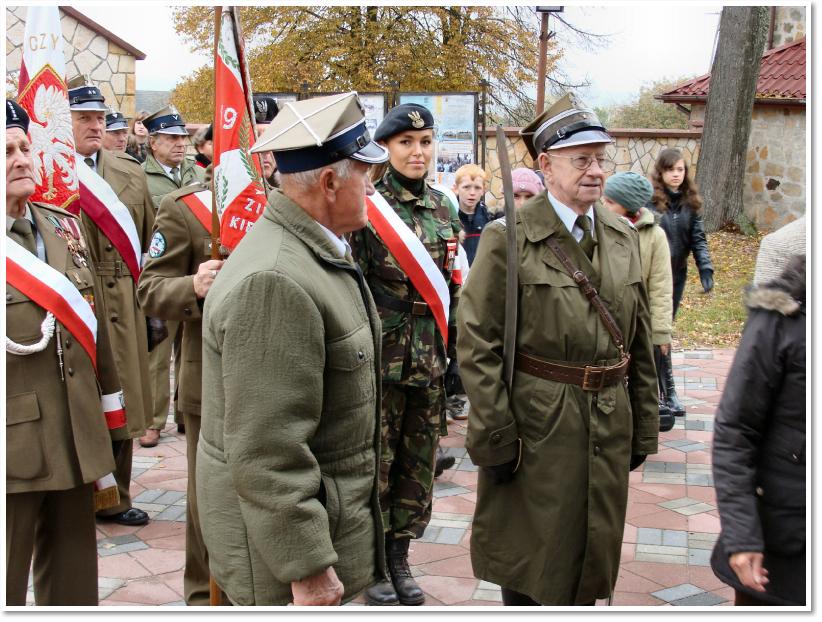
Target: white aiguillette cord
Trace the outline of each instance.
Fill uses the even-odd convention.
[[[19,344],[13,341],[6,335],[6,352],[17,355],[28,355],[39,352],[45,349],[54,334],[55,328],[55,320],[54,316],[51,312],[47,312],[40,328],[42,336],[40,340],[35,344],[25,345]]]

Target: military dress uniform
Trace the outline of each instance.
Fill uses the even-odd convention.
[[[179,356],[182,334],[179,320],[166,320],[166,326],[169,337],[155,346],[150,353],[150,367],[151,385],[154,398],[152,419],[148,427],[158,431],[165,427],[169,409],[170,391],[169,377],[172,352],[174,351],[175,385],[180,373],[180,365]],[[150,148],[142,166],[156,214],[163,198],[168,194],[195,183],[206,181],[204,170],[186,157],[178,166],[176,172],[169,173],[152,154]],[[144,119],[143,123],[150,135],[163,134],[188,136],[184,119],[173,106],[167,106]],[[183,422],[175,399],[175,420],[178,424]]]
[[[86,240],[94,267],[96,280],[101,296],[97,303],[107,323],[116,364],[126,403],[127,425],[115,438],[114,450],[117,467],[115,472],[120,496],[120,505],[98,513],[99,517],[129,524],[144,524],[149,518],[144,511],[132,507],[129,489],[131,479],[133,444],[131,440],[142,435],[150,420],[152,401],[148,370],[148,343],[146,317],[137,304],[136,283],[116,246],[84,211],[81,216]],[[138,163],[129,154],[102,149],[87,159],[94,170],[111,188],[130,213],[137,231],[141,250],[144,254],[148,249],[154,218],[154,211],[144,177]],[[102,94],[81,77],[69,81],[70,110],[74,111],[83,110],[106,110]]]
[[[380,474],[380,499],[390,563],[392,547],[396,545],[407,552],[409,539],[422,537],[431,515],[435,459],[439,436],[447,435],[444,381],[447,364],[446,346],[432,312],[370,222],[367,227],[351,235],[352,253],[357,260],[377,304],[382,324],[382,452]],[[456,334],[455,322],[460,287],[451,276],[455,265],[459,221],[447,197],[420,180],[422,191],[417,196],[401,184],[391,165],[375,187],[400,218],[417,236],[444,277],[450,294],[449,341],[452,357]],[[411,129],[431,129],[434,117],[424,107],[413,105],[408,109],[430,121],[426,128],[409,125],[409,117],[403,112],[407,106],[394,108],[376,131],[375,138],[382,141],[407,127]],[[420,604],[425,596],[415,591],[415,596],[402,604]]]
[[[202,383],[202,340],[201,336],[203,299],[196,297],[193,285],[193,275],[197,273],[199,265],[210,259],[210,231],[204,227],[183,199],[196,192],[207,190],[203,184],[194,184],[169,194],[162,200],[154,226],[154,237],[162,236],[165,243],[153,245],[138,285],[138,297],[144,312],[182,326],[182,338],[179,358],[180,362],[177,393],[179,410],[183,416],[186,429],[188,479],[187,487],[186,546],[186,562],[184,578],[185,601],[190,605],[209,605],[209,579],[208,558],[200,528],[195,484],[196,456],[200,427]]]
[[[86,351],[67,328],[57,320],[55,334],[43,350],[26,355],[10,354],[8,340],[24,346],[39,341],[45,310],[7,282],[6,297],[6,605],[25,605],[29,571],[33,559],[35,601],[39,605],[94,605],[98,604],[96,532],[94,516],[94,481],[113,471],[112,440],[101,406],[101,394],[119,393],[120,385],[112,354],[100,287],[79,221],[72,214],[47,204],[28,204],[36,236],[20,234],[8,215],[6,235],[66,276],[91,305],[98,321],[96,349],[97,373]]]

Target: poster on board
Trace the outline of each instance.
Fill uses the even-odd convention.
[[[382,121],[387,111],[386,98],[385,93],[376,93],[358,92],[358,96],[363,107],[366,121],[366,126],[372,136],[378,126]],[[330,95],[339,93],[326,92],[318,93],[309,94],[310,98]]]
[[[454,182],[456,170],[462,165],[476,162],[477,93],[458,93],[454,94],[436,93],[408,93],[399,95],[399,103],[417,103],[431,110],[435,121],[435,133],[436,149],[429,177],[434,181],[450,187]]]

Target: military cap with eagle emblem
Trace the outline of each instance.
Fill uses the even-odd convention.
[[[183,117],[173,105],[168,105],[145,118],[142,122],[150,135],[159,134],[188,135]]]
[[[7,130],[13,128],[19,128],[25,133],[27,133],[30,120],[26,111],[14,100],[6,99],[6,126]]]
[[[270,124],[279,111],[279,107],[276,99],[273,97],[265,95],[253,95],[253,101],[255,118],[256,124]]]
[[[430,129],[434,129],[434,116],[425,106],[413,103],[399,105],[391,109],[377,128],[375,132],[374,141],[384,141],[400,132]]]
[[[613,142],[606,129],[592,110],[588,109],[572,94],[566,94],[552,106],[520,131],[532,158],[536,159],[540,152],[578,145]]]
[[[126,119],[122,113],[118,111],[112,110],[105,116],[106,126],[106,131],[128,130],[128,126]]]
[[[100,90],[93,84],[88,76],[84,75],[79,75],[68,81],[67,85],[68,91],[69,107],[71,111],[107,111],[107,107],[105,104],[105,99]]]
[[[373,142],[367,129],[364,110],[356,92],[321,97],[295,102],[285,102],[277,115],[252,148],[251,153],[273,151],[278,170],[283,174],[312,170],[349,158],[369,164],[376,164],[388,160],[388,151]]]

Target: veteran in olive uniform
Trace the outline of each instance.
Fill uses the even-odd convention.
[[[204,182],[206,170],[184,156],[189,139],[184,120],[174,106],[167,106],[147,117],[143,123],[149,134],[148,145],[148,154],[143,166],[152,200],[156,210],[166,195],[190,184]],[[171,358],[174,351],[175,381],[180,377],[180,351],[182,334],[179,320],[167,320],[166,325],[169,337],[155,346],[150,353],[150,369],[152,393],[154,398],[152,419],[144,436],[139,439],[142,447],[152,447],[158,444],[161,430],[165,427],[169,410],[170,390],[169,379]],[[153,238],[154,252],[164,252],[166,240],[161,236]],[[175,398],[174,410],[175,423],[184,423]]]
[[[26,203],[35,188],[29,141],[26,134],[30,118],[16,102],[6,100],[7,153],[6,158],[7,261],[14,261],[15,249],[27,259],[29,253],[67,279],[68,287],[75,286],[97,320],[96,366],[73,332],[57,317],[20,290],[6,267],[6,606],[24,606],[33,557],[35,604],[50,606],[94,605],[98,604],[94,482],[114,470],[111,439],[101,403],[101,393],[122,396],[92,264],[79,220],[64,210],[44,204]],[[113,428],[124,423],[121,417],[110,424]],[[24,276],[21,288],[30,277]]]
[[[97,303],[106,320],[119,377],[124,393],[128,423],[115,440],[114,454],[117,462],[116,476],[120,497],[120,505],[98,514],[99,518],[129,525],[146,524],[149,514],[132,506],[129,490],[131,477],[133,446],[131,439],[141,436],[150,420],[152,401],[148,370],[148,341],[146,317],[138,307],[135,281],[115,241],[109,238],[85,211],[81,218],[101,297]],[[110,187],[132,217],[143,253],[147,252],[154,219],[154,212],[144,177],[138,163],[128,154],[101,149],[105,123],[105,105],[102,93],[82,76],[69,81],[69,101],[77,157],[83,159]]]
[[[225,262],[207,296],[203,316],[203,387],[201,436],[197,450],[196,485],[202,531],[213,577],[235,605],[334,605],[350,599],[385,574],[378,492],[380,321],[370,293],[341,236],[365,225],[365,195],[375,192],[367,174],[371,164],[386,160],[385,151],[369,139],[361,103],[354,92],[286,104],[251,151],[273,151],[282,177],[282,190],[274,190],[262,215]]]
[[[447,353],[453,358],[456,333],[455,323],[459,286],[451,277],[455,263],[460,225],[445,195],[429,186],[426,179],[433,150],[433,115],[426,107],[416,104],[403,104],[390,111],[375,132],[375,140],[385,145],[391,155],[386,173],[375,184],[377,190],[403,222],[419,239],[433,262],[432,270],[439,270],[444,278],[450,299],[447,348],[431,309],[372,224],[351,236],[352,251],[373,294],[382,322],[382,448],[380,494],[391,582],[375,586],[365,594],[371,604],[421,605],[425,595],[411,576],[408,564],[408,548],[411,539],[422,537],[431,515],[435,457],[439,435],[447,435],[443,379],[447,366]]]
[[[471,540],[472,564],[476,577],[501,585],[505,605],[589,605],[611,594],[617,579],[628,492],[628,472],[657,450],[659,416],[648,304],[642,278],[637,231],[599,204],[605,171],[614,168],[604,151],[611,138],[593,113],[566,96],[521,131],[529,150],[544,174],[547,190],[528,200],[516,213],[516,222],[495,221],[485,228],[460,304],[458,347],[462,381],[471,404],[466,446],[473,462],[480,466],[478,495]],[[506,227],[517,227],[518,319],[512,388],[506,387],[502,358],[505,321]],[[553,248],[554,241],[563,257],[588,276],[621,333],[622,348]]]
[[[201,325],[203,304],[209,289],[224,261],[211,259],[210,229],[197,216],[190,203],[200,201],[204,212],[210,214],[211,194],[206,186],[197,183],[171,193],[161,201],[154,226],[153,243],[138,285],[138,299],[145,312],[162,319],[183,325],[177,393],[179,410],[183,415],[186,430],[188,478],[186,512],[186,563],[184,575],[184,596],[188,605],[209,605],[209,574],[207,554],[200,529],[195,482],[197,444],[200,431],[202,380],[202,351]]]

